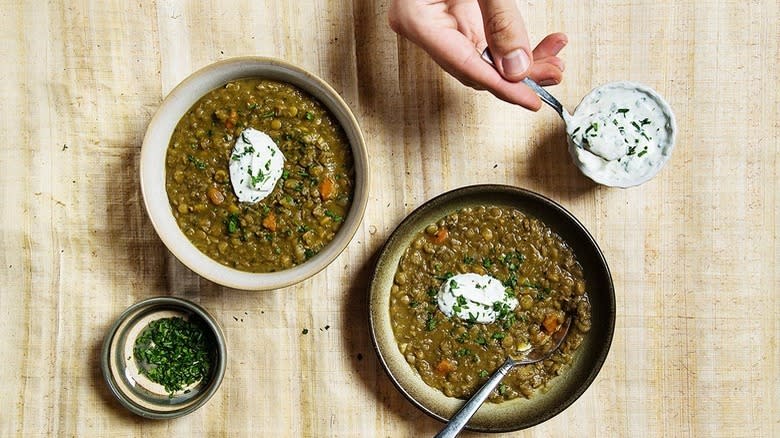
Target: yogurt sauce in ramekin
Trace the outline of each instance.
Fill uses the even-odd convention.
[[[669,158],[674,146],[675,120],[671,109],[661,96],[649,87],[634,82],[621,81],[606,84],[595,89],[585,96],[572,115],[566,117],[569,151],[575,163],[584,174],[600,184],[624,188],[639,185],[651,179],[662,167]]]

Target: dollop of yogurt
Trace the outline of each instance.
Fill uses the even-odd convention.
[[[654,177],[668,159],[674,146],[675,122],[671,109],[661,96],[649,87],[634,82],[621,81],[606,84],[591,91],[582,101],[571,116],[566,117],[569,150],[576,164],[585,175],[601,184],[618,187],[629,187],[641,184]]]
[[[237,139],[230,158],[229,168],[232,187],[240,202],[253,203],[259,202],[270,194],[283,174],[284,155],[271,138],[265,133],[251,128],[243,130]]]
[[[472,273],[454,275],[441,284],[437,297],[438,307],[448,317],[456,316],[462,320],[481,323],[491,323],[495,321],[501,316],[514,310],[518,304],[518,300],[507,292],[507,288],[497,279],[491,276]]]

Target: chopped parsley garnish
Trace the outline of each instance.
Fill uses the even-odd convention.
[[[174,393],[206,377],[211,369],[212,363],[213,340],[200,325],[179,317],[170,317],[151,321],[136,340],[133,351],[139,366],[139,371],[153,381],[163,386],[172,399]]]
[[[235,233],[238,229],[240,224],[238,215],[234,213],[233,213],[228,216],[228,218],[226,224],[228,233],[231,234]]]
[[[473,354],[469,349],[465,348],[461,348],[455,352],[455,356],[457,357],[461,357],[466,356]]]
[[[429,316],[426,322],[426,330],[429,331],[433,331],[436,327],[438,325],[438,321],[434,316],[433,314],[429,314]]]
[[[511,273],[509,277],[502,284],[506,287],[512,288],[516,287],[518,281],[516,276],[515,273]]]
[[[467,265],[474,263],[474,258],[470,256],[465,256],[463,260],[463,263]]]
[[[311,112],[307,111],[305,114],[305,119],[310,121],[314,119],[314,114]]]
[[[188,155],[187,158],[189,162],[193,164],[196,168],[200,170],[204,170],[206,167],[206,163],[196,158],[191,155]]]
[[[454,276],[455,275],[451,272],[447,272],[442,276],[436,276],[435,278],[440,281],[444,281],[448,280]]]
[[[329,210],[325,210],[324,214],[329,217],[334,221],[337,222],[341,222],[343,219],[343,217]]]

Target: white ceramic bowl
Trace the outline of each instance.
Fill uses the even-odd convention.
[[[361,223],[368,197],[369,181],[369,169],[365,141],[357,121],[350,109],[336,91],[320,78],[298,67],[277,59],[258,57],[240,57],[217,62],[194,73],[178,85],[165,99],[150,123],[143,141],[140,164],[140,182],[146,210],[156,231],[166,246],[183,264],[206,279],[227,287],[248,290],[267,290],[280,288],[305,280],[328,266],[344,249],[351,240]],[[165,186],[165,162],[168,146],[174,129],[183,116],[202,96],[232,80],[250,77],[263,78],[285,82],[294,85],[319,100],[333,115],[341,125],[351,146],[354,164],[355,183],[352,204],[341,227],[332,241],[316,255],[304,263],[286,270],[270,273],[255,273],[237,270],[221,264],[197,249],[183,233],[174,219]]]

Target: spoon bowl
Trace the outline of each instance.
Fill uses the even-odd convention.
[[[532,349],[521,352],[522,356],[518,359],[509,356],[496,370],[485,383],[453,416],[446,425],[435,437],[440,438],[456,437],[492,392],[512,369],[518,366],[528,365],[542,361],[550,357],[560,347],[568,332],[571,325],[572,317],[567,317],[563,324],[553,333],[550,339],[553,348],[544,350],[540,349]]]

